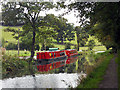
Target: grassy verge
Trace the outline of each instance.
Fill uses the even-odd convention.
[[[117,69],[118,73],[118,86],[120,90],[120,60],[119,62],[120,58],[120,49],[118,52],[118,56],[115,60],[118,65],[118,71]]]
[[[105,53],[103,55],[102,53],[100,57],[99,55],[99,59],[97,58],[98,59],[94,65],[93,67],[92,65],[92,71],[91,68],[90,66],[89,68],[89,72],[91,70],[91,72],[88,74],[87,78],[82,80],[80,84],[77,88],[98,88],[98,86],[101,80],[103,80],[103,75],[104,75],[110,60],[112,59],[114,55],[113,54]]]

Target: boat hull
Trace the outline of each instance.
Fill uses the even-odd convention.
[[[43,65],[48,64],[49,64],[53,62],[59,62],[57,61],[67,60],[67,56],[63,56],[61,57],[54,58],[48,59],[39,59],[37,60],[38,64],[42,64],[40,65],[45,64]]]

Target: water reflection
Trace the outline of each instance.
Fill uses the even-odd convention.
[[[86,62],[88,62],[88,60],[84,57],[86,56],[80,55],[78,56],[74,56],[67,59],[62,60],[55,62],[56,61],[49,63],[41,63],[39,62],[37,66],[38,71],[44,73],[44,72],[46,73],[47,71],[47,74],[36,74],[35,77],[34,77],[30,75],[23,77],[17,77],[12,79],[10,78],[2,81],[2,86],[5,88],[60,88],[77,87],[77,86],[79,83],[80,78],[82,78],[84,74],[84,76],[86,76],[86,72],[85,67]],[[51,74],[52,72],[54,74]],[[80,72],[82,71],[83,73]],[[48,74],[49,72],[50,74]]]
[[[56,62],[56,61],[51,62],[53,63],[48,63],[48,64],[43,62],[42,64],[42,62],[38,62],[38,63],[37,67],[38,71],[42,72],[46,72],[59,73],[78,73],[82,71],[84,72],[85,71],[84,68],[85,70],[84,66],[84,62],[86,61],[85,57],[84,57],[77,55],[78,56],[73,56],[69,58],[66,60],[67,59],[61,60]]]

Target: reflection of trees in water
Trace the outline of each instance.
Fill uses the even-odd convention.
[[[78,59],[78,68],[77,72],[80,73],[81,71],[85,72],[85,65],[84,64],[86,60],[84,56],[80,56]]]
[[[75,72],[80,73],[81,71],[85,72],[85,67],[84,62],[85,64],[86,60],[84,56],[80,56],[79,55],[78,60],[79,61],[75,60],[79,63],[73,62],[75,63],[66,64],[63,66],[59,68],[55,69],[55,73],[66,73],[64,72],[69,73],[77,73]],[[76,69],[76,67],[77,67],[77,68]]]
[[[80,73],[82,70],[85,74],[86,70],[86,68],[85,70],[87,61],[85,57],[86,56],[82,56],[82,55],[77,58],[79,59],[73,60],[74,62],[69,64],[65,64],[64,62],[60,65],[65,65],[60,67],[49,71],[49,73],[77,73],[75,72]]]
[[[74,63],[68,65],[70,66],[67,68],[67,73],[74,73],[75,70]]]
[[[59,68],[59,73],[64,73],[64,66],[63,66]]]

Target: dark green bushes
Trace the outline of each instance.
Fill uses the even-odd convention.
[[[26,60],[18,59],[20,58],[5,55],[2,57],[2,77],[3,79],[6,78],[20,76],[29,74],[28,66],[28,62]]]
[[[70,49],[71,48],[71,44],[70,43],[66,43],[65,45],[65,49]]]
[[[18,48],[17,44],[11,43],[9,43],[6,47],[7,50],[17,50],[18,49],[17,46]]]

